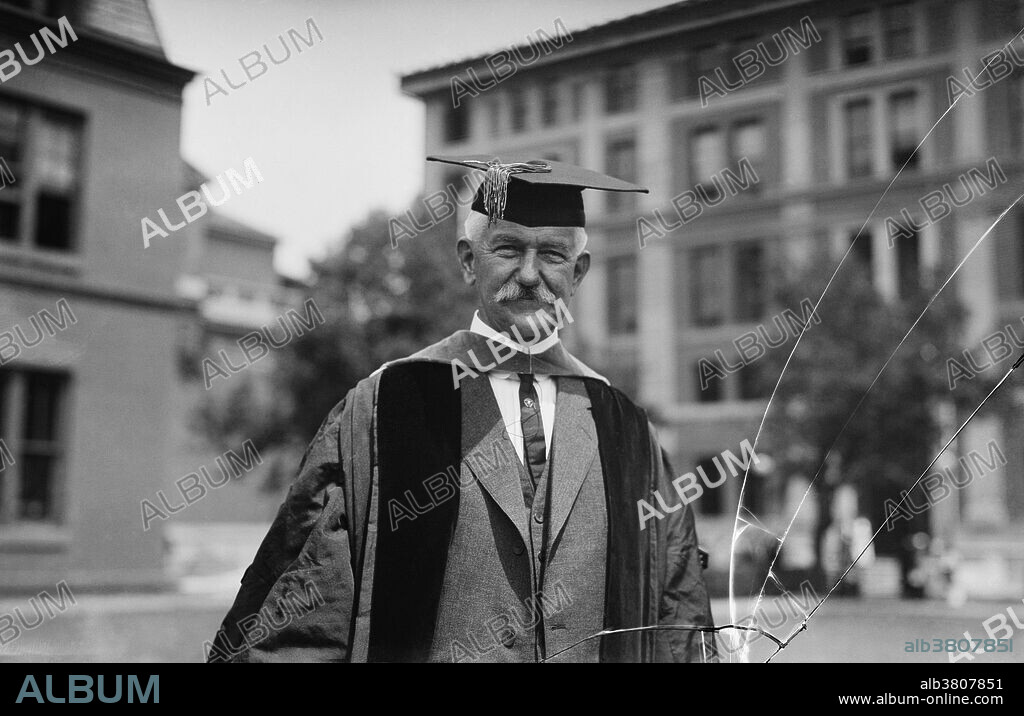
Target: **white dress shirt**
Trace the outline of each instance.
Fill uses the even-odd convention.
[[[524,462],[524,441],[521,424],[521,413],[519,401],[519,391],[520,383],[518,374],[496,369],[487,373],[488,378],[502,416],[506,431],[521,462]],[[556,379],[550,376],[534,374],[534,384],[540,404],[545,443],[545,456],[551,445],[557,390]],[[476,312],[470,330],[478,334],[527,354],[538,354],[550,348],[558,342],[557,329],[552,329],[552,334],[530,346],[521,345],[506,334],[499,333],[482,320]]]

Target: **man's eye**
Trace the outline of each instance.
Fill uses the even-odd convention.
[[[495,252],[501,254],[505,256],[509,256],[514,255],[518,253],[518,249],[516,247],[509,245],[502,245],[495,248]]]
[[[542,252],[548,260],[560,261],[564,261],[566,258],[565,254],[558,251],[551,250]]]

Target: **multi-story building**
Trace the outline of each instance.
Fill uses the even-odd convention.
[[[275,239],[209,210],[187,222],[178,200],[207,181],[180,158],[182,91],[194,74],[167,61],[145,0],[24,0],[0,5],[0,591],[45,589],[65,580],[72,590],[165,587],[194,566],[238,568],[266,528],[281,495],[263,490],[270,463],[255,466],[250,480],[234,480],[182,515],[178,480],[205,465],[212,469],[219,450],[197,434],[195,415],[202,402],[244,380],[265,389],[273,358],[254,363],[248,375],[204,391],[201,360],[223,349],[237,350],[236,340],[301,303],[300,288],[284,285],[272,267]],[[165,514],[145,520],[144,500]]]
[[[772,292],[778,265],[806,266],[818,249],[830,252],[829,272],[871,215],[850,259],[867,264],[879,291],[890,298],[908,293],[933,268],[961,258],[1016,195],[1024,156],[1022,74],[983,73],[956,108],[930,129],[950,106],[951,77],[977,76],[989,55],[1010,41],[1021,24],[1017,3],[943,0],[820,2],[740,0],[689,0],[569,34],[558,20],[529,44],[406,75],[401,88],[425,102],[427,154],[527,154],[589,166],[650,187],[650,196],[587,194],[589,248],[595,259],[574,306],[576,351],[653,411],[677,472],[689,471],[755,435],[768,397],[755,364],[701,387],[699,362],[719,352],[734,367],[742,364],[733,340],[762,324],[774,334]],[[960,454],[996,441],[1008,461],[931,510],[932,532],[956,544],[963,559],[961,573],[973,594],[1018,594],[1024,586],[1024,497],[1022,421],[979,417],[960,440]],[[991,330],[1024,317],[1022,219],[1013,213],[975,253],[954,286],[970,312],[964,346],[976,346]],[[697,501],[703,540],[725,567],[740,481],[729,480]],[[946,219],[929,221],[919,199],[973,169],[985,176],[984,192]],[[448,165],[427,165],[425,191],[466,196],[460,175]],[[906,207],[914,222],[895,242],[885,217],[900,217]],[[790,542],[790,559],[809,543],[808,529],[799,522]],[[645,217],[662,232],[639,241],[637,217]],[[776,496],[787,516],[793,503]],[[1014,46],[1024,66],[1024,43]]]
[[[0,433],[12,459],[0,473],[0,568],[3,589],[51,587],[63,579],[73,589],[164,584],[162,532],[142,533],[139,504],[163,487],[173,448],[168,436],[175,416],[169,412],[175,381],[180,328],[196,320],[195,304],[179,296],[176,286],[191,226],[144,249],[140,227],[143,216],[157,220],[157,210],[173,211],[185,177],[179,151],[182,89],[194,74],[167,61],[145,2],[128,1],[53,2],[28,0],[0,3],[0,150],[14,179],[0,190],[0,319],[4,332],[20,328],[0,367]],[[63,305],[62,324],[36,331],[43,310],[55,315]]]

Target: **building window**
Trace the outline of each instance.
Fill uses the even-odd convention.
[[[1020,76],[1012,77],[1007,87],[1009,96],[1007,120],[1010,131],[1011,150],[1018,155],[1024,154],[1024,73]]]
[[[24,178],[22,159],[22,152],[25,142],[25,113],[19,105],[0,100],[0,159],[3,163],[0,167],[3,189],[0,193],[0,241],[18,242],[20,238],[21,208],[22,201],[19,195],[18,177]]]
[[[689,54],[671,60],[668,65],[669,85],[669,94],[671,102],[700,96],[701,85],[700,78],[703,77],[716,85],[721,84],[716,74],[716,70],[722,63],[722,53],[718,45],[709,45],[698,48]],[[732,63],[727,67],[722,67],[722,71],[728,75],[731,71]]]
[[[844,35],[843,41],[844,63],[848,66],[870,63],[873,58],[873,25],[871,12],[860,12],[846,17],[843,21]]]
[[[746,472],[747,476],[743,499],[745,508],[755,515],[763,514],[767,511],[768,500],[772,495],[770,488],[769,476],[760,470],[757,464],[752,460]]]
[[[699,96],[700,92],[700,77],[705,77],[717,83],[715,71],[719,64],[721,54],[717,45],[707,45],[696,49],[693,57],[694,65],[694,74],[689,88],[690,96]]]
[[[872,276],[873,256],[873,236],[870,230],[865,228],[857,239],[857,230],[850,231],[848,236],[849,244],[852,245],[852,259],[869,277]]]
[[[723,394],[722,390],[723,382],[721,378],[710,375],[706,375],[709,369],[702,369],[702,360],[694,364],[695,388],[698,403],[708,403],[719,402],[723,400]],[[712,357],[706,361],[714,365],[718,365]]]
[[[913,7],[912,3],[906,2],[887,6],[883,12],[885,55],[888,59],[895,59],[909,57],[915,55]]]
[[[761,400],[769,397],[771,386],[767,385],[764,374],[759,363],[747,363],[738,371],[739,400],[746,401]]]
[[[703,327],[723,324],[725,317],[724,285],[725,274],[722,248],[718,246],[703,246],[691,250],[690,255],[691,316],[693,325]]]
[[[678,184],[686,180],[681,178],[688,167],[688,180],[700,199],[714,205],[720,198],[726,182],[720,175],[727,169],[740,176],[742,182],[750,174],[740,170],[740,161],[746,158],[758,179],[743,190],[755,194],[760,193],[766,181],[766,164],[768,147],[765,123],[760,119],[747,119],[737,121],[729,126],[703,126],[691,132],[688,138],[684,140],[685,124],[676,129],[678,145],[688,145],[688,156],[677,148],[673,157]]]
[[[500,94],[496,94],[487,105],[489,112],[489,132],[491,136],[496,137],[500,135],[502,130],[502,99]]]
[[[527,129],[527,121],[528,107],[526,94],[524,88],[520,87],[512,87],[508,94],[510,126],[513,132],[521,132]]]
[[[1017,277],[1017,295],[1024,298],[1024,220],[1017,218],[1017,270],[1014,272]]]
[[[919,235],[916,230],[911,229],[911,235],[902,235],[895,241],[897,268],[897,278],[898,282],[897,291],[899,298],[903,299],[912,296],[921,286],[920,265],[920,246]]]
[[[892,169],[897,171],[906,164],[906,170],[917,169],[919,156],[914,153],[920,136],[917,124],[917,95],[912,90],[891,95],[889,101],[890,131],[890,148]]]
[[[82,141],[82,123],[79,118],[0,98],[0,171],[4,172],[4,187],[0,195],[0,241],[26,246],[62,251],[72,250],[74,243],[74,230],[80,181],[80,157]]]
[[[634,334],[637,329],[637,293],[636,256],[631,254],[610,258],[607,263],[607,311],[609,334]]]
[[[731,134],[731,165],[736,167],[741,159],[747,159],[758,178],[758,183],[752,185],[749,190],[757,194],[765,177],[766,138],[764,124],[759,120],[745,120],[734,125]]]
[[[449,227],[451,239],[456,240],[462,230],[457,216],[462,213],[462,208],[467,208],[472,205],[480,179],[477,172],[467,172],[454,169],[444,172],[444,185],[438,189],[446,193],[448,200],[455,204],[457,214],[453,214],[453,218],[443,220],[439,223],[445,224]]]
[[[713,179],[726,165],[725,146],[722,133],[718,128],[701,128],[692,134],[690,145],[691,149],[691,182],[695,189],[699,187],[703,192],[701,198],[705,198],[709,202],[716,202],[721,194],[720,189]]]
[[[457,108],[451,105],[446,105],[446,109],[444,125],[444,133],[445,141],[450,142],[462,141],[468,138],[470,133],[469,108],[469,103],[466,101],[462,101]]]
[[[636,182],[638,173],[636,140],[632,137],[615,139],[609,142],[606,147],[606,173],[614,177],[629,182]],[[606,192],[606,205],[608,213],[617,213],[635,210],[637,198],[634,192]]]
[[[747,242],[736,245],[735,254],[734,288],[735,292],[735,318],[739,321],[750,321],[760,319],[764,314],[766,297],[765,283],[764,251],[761,242]]]
[[[608,69],[605,78],[605,113],[612,114],[632,111],[636,108],[637,100],[637,87],[638,81],[636,69],[632,64]]]
[[[697,503],[702,515],[722,515],[725,511],[724,489],[717,489],[705,488],[703,493]],[[708,455],[702,458],[698,463],[695,471],[698,475],[702,473],[706,477],[708,482],[715,483],[721,478],[718,465],[716,465],[715,457],[727,473],[729,470],[724,466],[722,457]]]
[[[544,126],[552,126],[557,124],[559,119],[558,114],[559,100],[559,85],[556,79],[548,79],[541,83],[540,92],[541,90],[541,124]]]
[[[847,102],[844,108],[844,122],[846,134],[846,159],[847,177],[854,178],[869,176],[873,173],[872,160],[873,145],[872,138],[871,113],[871,104],[869,99],[860,99]]]
[[[677,101],[685,99],[694,95],[691,78],[690,69],[692,60],[689,56],[675,58],[669,61],[667,68],[668,76],[669,101]]]
[[[64,450],[62,436],[65,405],[66,376],[56,373],[29,371],[2,371],[0,375],[0,438],[14,457],[13,464],[5,464],[0,476],[0,523],[25,522],[57,522],[60,518],[58,505],[59,473]]]
[[[72,211],[78,178],[78,155],[80,144],[80,136],[75,126],[52,115],[43,114],[38,125],[38,160],[35,166],[34,182],[36,186],[35,242],[37,246],[62,250],[69,249],[71,244]]]
[[[979,22],[979,39],[986,40],[997,40],[1006,41],[1010,31],[1020,28],[1021,9],[1019,0],[987,0],[982,4],[977,4],[977,11],[980,15]]]
[[[821,40],[813,45],[807,50],[808,54],[807,64],[809,73],[817,73],[829,70],[832,64],[833,32],[826,28],[821,28],[819,32]]]
[[[582,81],[576,81],[571,83],[569,92],[570,108],[570,119],[575,122],[581,120],[583,113],[583,105],[584,85]]]
[[[728,58],[723,58],[721,65],[722,72],[730,84],[747,84],[735,62],[735,58],[742,53],[755,49],[759,39],[756,35],[745,35],[729,43]],[[751,82],[761,79],[770,80],[778,75],[774,68],[766,66],[760,77],[755,77]],[[766,44],[770,53],[773,44]],[[766,43],[771,43],[770,39],[766,38]]]

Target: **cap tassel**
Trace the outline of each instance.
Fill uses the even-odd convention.
[[[488,217],[488,225],[496,223],[503,218],[507,197],[507,189],[511,175],[521,173],[542,173],[551,171],[551,166],[544,162],[538,161],[504,164],[495,159],[488,162],[468,160],[464,163],[487,171],[484,180],[484,204]]]

